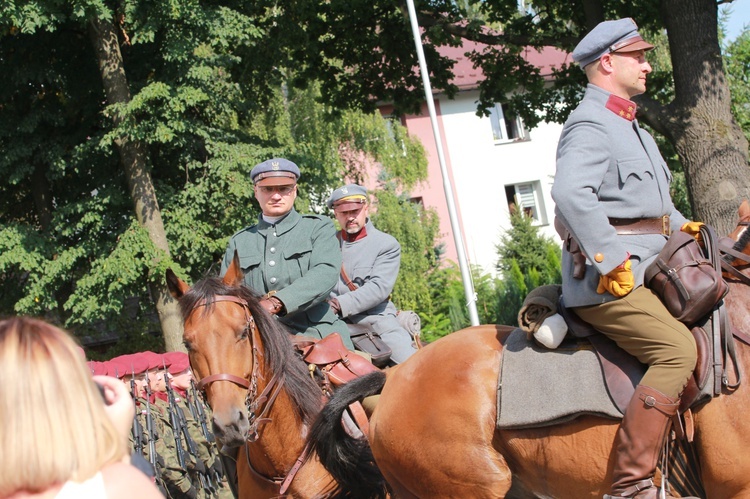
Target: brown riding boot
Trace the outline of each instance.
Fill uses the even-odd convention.
[[[653,482],[653,478],[663,445],[670,429],[671,419],[677,412],[679,405],[679,398],[673,399],[648,386],[638,385],[634,395],[628,406],[616,436],[615,447],[616,452],[611,495],[604,495],[605,499],[635,498],[642,499],[655,499],[658,495],[658,489]],[[667,493],[666,498],[674,497]]]

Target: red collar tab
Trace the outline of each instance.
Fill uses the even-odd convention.
[[[366,237],[367,234],[366,227],[363,227],[358,233],[354,234],[350,234],[341,229],[340,233],[343,241],[350,242],[355,242]]]
[[[632,122],[636,117],[636,113],[637,105],[633,102],[615,95],[611,94],[605,106],[609,110],[613,112],[622,118]]]

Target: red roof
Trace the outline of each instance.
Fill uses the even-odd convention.
[[[482,52],[488,45],[469,41],[464,41],[463,47],[455,47],[443,46],[438,49],[441,55],[448,57],[456,61],[453,70],[455,76],[452,82],[462,90],[474,89],[484,78],[481,68],[473,68],[473,62],[463,54],[474,51]],[[534,48],[528,47],[523,54],[524,58],[533,65],[538,67],[542,76],[548,78],[551,74],[551,69],[569,61],[571,55],[555,47],[544,47],[541,51]]]

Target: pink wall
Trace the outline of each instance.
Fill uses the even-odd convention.
[[[453,235],[440,165],[429,113],[426,103],[422,105],[421,115],[404,115],[402,122],[411,136],[418,137],[424,147],[428,160],[428,179],[411,190],[411,197],[421,197],[425,206],[434,209],[438,214],[440,221],[440,241],[445,245],[445,252],[443,259],[458,263],[456,244]],[[451,164],[444,133],[439,101],[436,100],[434,104],[446,166],[451,184],[454,184]],[[455,198],[456,214],[461,226],[460,206]]]

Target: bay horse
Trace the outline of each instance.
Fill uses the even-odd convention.
[[[309,453],[305,441],[309,427],[323,404],[323,392],[312,378],[304,361],[295,354],[289,332],[259,305],[259,296],[242,284],[243,277],[236,255],[223,278],[207,277],[190,287],[169,269],[166,278],[170,293],[178,300],[184,321],[184,341],[198,385],[212,410],[212,423],[217,442],[226,447],[237,449],[237,491],[240,498],[254,499],[287,496],[299,498],[324,497],[336,484],[314,454]]]
[[[615,454],[613,444],[619,421],[588,415],[564,424],[530,429],[496,430],[497,386],[504,342],[515,327],[495,325],[481,325],[457,331],[426,346],[385,376],[381,372],[356,380],[335,393],[314,426],[311,438],[322,461],[337,479],[344,493],[357,491],[360,497],[384,497],[380,486],[370,488],[362,478],[347,482],[348,462],[368,461],[381,471],[395,498],[469,497],[474,498],[600,498],[609,491]],[[735,391],[724,388],[722,394],[694,410],[694,442],[690,445],[698,460],[696,474],[706,498],[717,499],[750,497],[750,387],[744,382]],[[380,392],[380,397],[372,415],[367,439],[352,439],[341,432],[338,418],[347,402]],[[750,333],[750,287],[725,273],[730,289],[725,301],[733,329]],[[745,201],[740,208],[740,225],[731,233],[735,250],[750,255],[750,206]],[[746,372],[750,367],[750,345],[737,340],[736,353],[739,364]],[[737,260],[741,269],[749,266]]]

